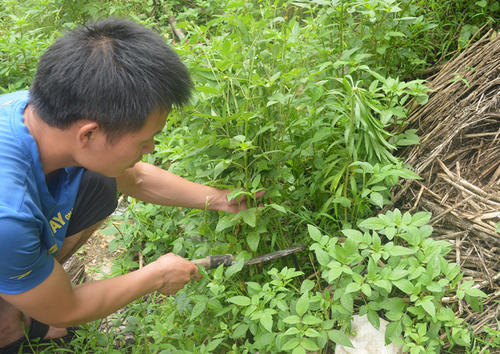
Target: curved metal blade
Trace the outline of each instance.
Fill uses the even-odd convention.
[[[288,255],[302,251],[307,247],[304,245],[297,245],[292,247],[282,250],[263,255],[263,256],[258,257],[251,259],[244,263],[244,265],[250,265],[265,262],[276,259],[281,258]]]

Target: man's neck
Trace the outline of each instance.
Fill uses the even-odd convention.
[[[27,127],[29,132],[33,137],[37,145],[39,152],[43,170],[46,175],[58,169],[76,165],[72,157],[71,128],[64,130],[49,126],[36,113],[32,106],[28,105],[24,112],[24,123]]]

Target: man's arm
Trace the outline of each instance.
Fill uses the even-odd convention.
[[[235,199],[228,201],[226,197],[232,190],[222,190],[188,181],[168,171],[159,168],[147,163],[139,162],[133,167],[127,170],[124,175],[117,178],[117,183],[119,191],[140,200],[156,204],[194,208],[201,209],[207,208],[211,210],[219,210],[231,212],[237,212],[241,209],[246,209],[246,204],[244,200],[239,200]]]
[[[0,294],[4,299],[23,312],[40,321],[55,327],[67,327],[92,321],[109,315],[134,300],[144,295],[157,290],[164,294],[173,294],[182,288],[192,278],[199,278],[198,268],[191,262],[173,254],[167,254],[139,270],[117,277],[86,283],[72,287],[68,277],[60,264],[56,261],[53,269],[48,278],[36,287],[21,294]]]

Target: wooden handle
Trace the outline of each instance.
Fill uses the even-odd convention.
[[[223,255],[209,256],[202,259],[199,259],[193,260],[193,263],[200,265],[207,269],[207,270],[216,268],[220,265],[223,264],[227,266],[234,264],[234,259],[232,255],[230,254],[225,254]]]

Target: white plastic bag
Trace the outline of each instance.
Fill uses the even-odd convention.
[[[355,348],[351,348],[340,345],[336,345],[335,354],[401,354],[401,347],[393,344],[385,345],[385,333],[388,322],[380,318],[380,326],[378,330],[374,328],[372,324],[368,320],[367,316],[353,315],[352,330],[356,335],[353,337],[349,337]]]

